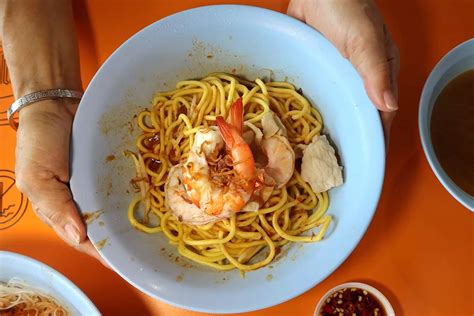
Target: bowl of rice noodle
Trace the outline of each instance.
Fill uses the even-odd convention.
[[[0,251],[0,315],[5,316],[59,316],[82,315],[100,315],[99,311],[81,290],[61,274],[48,266],[31,258],[11,252],[4,251]]]

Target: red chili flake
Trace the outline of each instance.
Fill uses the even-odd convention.
[[[344,288],[329,295],[321,309],[320,315],[324,316],[335,315],[348,315],[375,316],[373,315],[382,316],[387,315],[380,302],[370,293],[359,288]]]
[[[322,309],[323,309],[324,312],[329,314],[333,314],[335,310],[334,309],[334,308],[328,305],[324,305]]]

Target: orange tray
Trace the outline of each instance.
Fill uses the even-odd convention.
[[[400,109],[393,126],[384,187],[378,210],[365,236],[348,260],[328,278],[310,291],[286,303],[267,309],[245,314],[250,316],[277,315],[312,315],[317,302],[327,290],[340,283],[351,281],[360,281],[374,285],[388,297],[398,315],[474,315],[474,264],[473,255],[474,216],[451,197],[434,176],[424,156],[418,134],[417,114],[419,97],[425,80],[437,61],[451,48],[473,36],[474,32],[474,0],[432,0],[398,1],[380,1],[379,5],[401,53],[401,72],[399,77]],[[36,218],[23,195],[19,193],[14,185],[14,162],[15,132],[7,126],[5,111],[12,101],[7,69],[1,52],[0,61],[0,249],[17,252],[37,259],[55,268],[79,286],[105,315],[205,315],[176,308],[150,298],[135,289],[113,272],[103,267],[99,263],[67,246],[45,225]],[[153,0],[127,1],[121,0],[79,1],[75,3],[75,14],[80,44],[82,76],[85,88],[99,67],[120,44],[143,27],[167,15],[197,6],[230,2],[260,6],[285,13],[288,1],[210,1],[159,1]]]

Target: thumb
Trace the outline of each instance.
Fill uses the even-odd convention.
[[[95,258],[107,267],[110,268],[106,262],[101,257],[90,241],[87,238],[85,225],[77,209],[67,185],[55,177],[48,178],[41,180],[36,176],[24,176],[24,174],[31,175],[35,173],[19,173],[17,180],[17,185],[21,191],[27,195],[32,203],[33,209],[39,218],[45,223],[54,229],[58,236],[76,249]],[[30,182],[31,178],[34,181]]]
[[[365,88],[369,97],[376,107],[381,111],[388,112],[392,112],[398,110],[398,101],[396,97],[395,89],[392,85],[392,68],[389,63],[387,54],[384,43],[383,36],[373,29],[362,36],[357,40],[354,46],[348,49],[350,61],[354,66],[363,80]]]
[[[52,227],[59,236],[70,245],[75,246],[83,242],[87,238],[86,229],[81,217],[78,212],[67,185],[54,178],[42,180],[36,180],[33,190],[29,184],[25,192],[32,202],[33,209],[40,219],[47,224]]]

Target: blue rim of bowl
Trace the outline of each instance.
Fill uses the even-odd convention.
[[[184,304],[159,296],[138,284],[118,269],[114,265],[93,242],[93,244],[105,262],[119,275],[125,280],[143,293],[153,298],[165,303],[182,309],[204,313],[223,314],[243,313],[255,311],[273,307],[286,302],[308,291],[326,279],[336,270],[342,265],[353,252],[364,236],[370,224],[377,209],[383,187],[385,172],[385,161],[386,157],[384,133],[381,120],[377,110],[372,104],[370,104],[373,115],[374,124],[378,130],[371,135],[382,135],[377,143],[378,147],[374,149],[381,157],[380,161],[373,165],[373,169],[377,174],[381,174],[378,180],[374,180],[377,189],[374,193],[373,205],[368,205],[367,209],[372,210],[369,219],[365,225],[361,226],[361,233],[359,238],[353,239],[353,244],[350,249],[333,268],[327,271],[327,275],[318,280],[312,282],[305,287],[301,287],[300,290],[286,296],[281,296],[278,300],[258,306],[247,307],[247,306],[236,309],[217,310],[212,308],[201,308]],[[106,63],[121,49],[132,41],[141,33],[148,29],[153,27],[158,23],[163,24],[181,14],[188,14],[192,12],[198,12],[202,10],[217,9],[230,9],[251,10],[255,12],[273,15],[277,17],[286,19],[286,22],[295,25],[306,30],[303,32],[317,32],[316,30],[304,23],[283,13],[256,6],[228,4],[221,5],[207,5],[181,11],[165,17],[150,24],[142,28],[122,43],[105,61],[93,77],[89,84],[90,85],[94,84],[97,79],[99,74]],[[84,109],[79,106],[77,114]],[[87,88],[83,96],[88,94]],[[90,235],[89,239],[94,240]]]
[[[81,301],[88,310],[89,312],[96,313],[94,315],[100,315],[101,313],[83,291],[61,273],[49,266],[37,260],[27,256],[18,253],[7,251],[0,250],[0,259],[4,258],[5,259],[10,258],[13,260],[19,260],[23,261],[28,264],[36,266],[43,271],[50,273],[56,277],[62,284],[69,287],[76,295]]]
[[[446,66],[450,64],[451,57],[455,59],[460,49],[467,47],[472,47],[474,50],[474,38],[471,38],[450,50],[447,54],[443,56],[433,69],[425,82],[422,92],[419,104],[419,131],[423,150],[431,168],[435,174],[437,178],[448,192],[460,203],[465,207],[474,213],[474,198],[462,190],[447,174],[442,167],[437,157],[431,142],[430,124],[433,106],[430,101],[431,101],[433,91],[428,91],[430,85],[435,78],[442,70]]]

